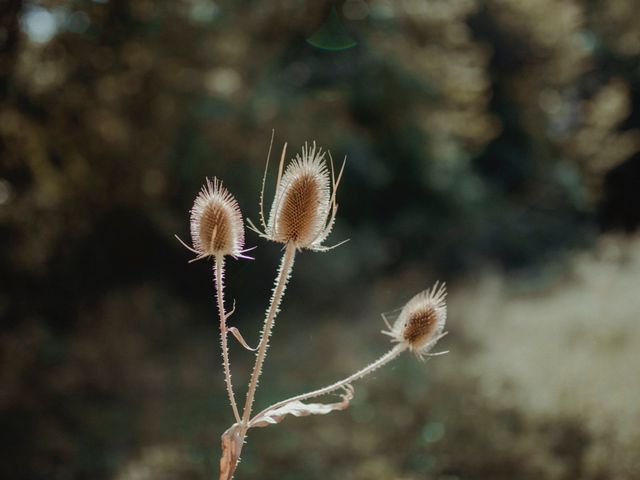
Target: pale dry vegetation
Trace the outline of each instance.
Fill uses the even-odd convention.
[[[635,287],[640,281],[640,241],[609,237],[602,239],[595,251],[577,252],[569,261],[567,273],[552,275],[535,282],[528,276],[518,279],[502,273],[486,272],[451,287],[450,335],[442,344],[452,352],[443,360],[422,365],[408,358],[400,359],[393,368],[375,374],[370,382],[361,383],[351,409],[326,419],[311,418],[286,421],[280,430],[257,431],[243,454],[243,478],[340,478],[353,480],[426,479],[633,479],[637,472],[636,453],[640,443],[634,421],[638,417],[640,389],[634,373],[640,359],[639,302]],[[373,315],[384,306],[402,300],[402,292],[423,275],[412,269],[390,282],[382,279],[374,284],[357,317],[348,322],[325,313],[301,330],[295,320],[303,312],[295,309],[283,314],[278,334],[289,340],[273,351],[265,380],[269,385],[267,396],[277,398],[290,392],[290,384],[314,385],[357,368],[384,344],[372,327],[383,325]],[[208,478],[199,458],[185,444],[159,445],[151,441],[120,473],[116,480],[143,480],[161,478],[167,472],[181,472],[176,478]],[[317,370],[317,354],[299,357],[299,345],[322,344],[323,368]],[[216,395],[225,395],[220,384]]]

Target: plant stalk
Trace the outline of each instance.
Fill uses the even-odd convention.
[[[275,319],[279,311],[279,307],[294,264],[296,249],[294,243],[289,243],[286,247],[280,265],[270,301],[262,331],[255,362],[248,389],[242,418],[229,428],[222,436],[222,456],[220,462],[220,480],[231,480],[240,460],[240,455],[249,426],[249,422],[255,394],[262,368],[269,344],[269,340]]]
[[[246,400],[241,421],[244,433],[248,427],[255,394],[262,371],[262,365],[267,354],[267,350],[269,347],[269,340],[275,319],[280,309],[280,303],[291,274],[296,253],[296,249],[293,243],[288,243],[283,254],[273,292],[260,338],[260,343],[256,357],[256,363],[254,364]]]
[[[231,378],[227,337],[228,333],[227,329],[226,320],[228,315],[225,313],[224,300],[224,288],[223,284],[224,268],[224,256],[218,255],[215,259],[214,265],[217,303],[220,325],[221,344],[225,381],[228,395],[236,422],[240,422],[240,417],[234,394]]]
[[[369,374],[388,363],[395,358],[406,349],[406,345],[402,344],[397,344],[390,350],[375,361],[351,375],[330,385],[310,392],[298,395],[276,403],[257,414],[254,418],[262,416],[271,410],[279,408],[293,401],[301,401],[331,393]]]
[[[279,311],[279,307],[289,278],[293,267],[295,257],[296,249],[293,243],[288,243],[282,258],[278,274],[270,302],[262,332],[257,354],[247,394],[241,422],[242,428],[242,436],[244,437],[247,431],[255,394],[262,368],[269,344],[269,340],[276,315]]]

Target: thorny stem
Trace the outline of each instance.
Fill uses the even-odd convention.
[[[306,393],[298,395],[276,403],[256,415],[254,418],[260,417],[270,411],[281,407],[291,402],[304,400],[320,396],[331,393],[371,373],[394,359],[407,348],[405,344],[397,344],[390,350],[372,363],[351,375],[343,379],[325,387]]]
[[[240,417],[236,402],[232,384],[228,350],[227,335],[228,334],[226,322],[228,314],[225,313],[223,288],[224,256],[216,255],[214,266],[217,302],[220,324],[221,343],[225,381],[228,395],[236,422],[240,422]]]
[[[257,355],[248,389],[241,422],[243,438],[247,431],[255,394],[259,379],[262,372],[262,367],[269,344],[269,339],[275,318],[279,311],[279,307],[294,263],[296,249],[293,243],[288,243],[285,249],[282,259],[263,328],[259,345]]]

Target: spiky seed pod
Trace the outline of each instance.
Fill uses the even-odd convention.
[[[321,235],[326,226],[327,219],[329,215],[331,198],[329,173],[324,158],[324,154],[314,143],[310,149],[306,143],[302,150],[302,156],[298,155],[287,167],[281,180],[272,205],[266,232],[274,241],[284,243],[293,242],[297,248],[313,248],[314,244],[318,245],[322,242]]]
[[[392,337],[393,341],[404,345],[421,359],[426,353],[430,351],[438,340],[442,337],[447,315],[446,306],[446,288],[444,283],[439,286],[437,282],[433,287],[416,295],[403,307],[393,325],[384,333]]]
[[[214,257],[228,255],[235,257],[242,257],[244,241],[244,229],[241,211],[236,200],[216,177],[212,181],[208,178],[206,184],[196,198],[191,211],[191,234],[193,245],[193,251],[198,255],[198,259],[210,256]]]
[[[281,157],[276,191],[267,222],[265,224],[263,210],[264,180],[260,203],[261,207],[261,222],[264,230],[262,232],[249,221],[249,226],[260,235],[269,240],[281,243],[294,245],[297,249],[308,249],[318,251],[324,251],[334,247],[327,247],[322,244],[332,230],[337,210],[336,193],[344,167],[344,162],[336,179],[332,162],[330,171],[325,160],[325,153],[313,142],[310,147],[306,142],[301,152],[291,161],[282,174],[286,149],[285,145]]]

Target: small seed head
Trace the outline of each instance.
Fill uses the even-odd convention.
[[[210,256],[230,255],[234,257],[242,256],[244,241],[244,230],[241,212],[238,203],[218,179],[214,178],[212,182],[209,178],[196,198],[191,213],[191,234],[194,250],[198,255],[198,259]]]
[[[436,283],[433,287],[414,296],[402,309],[390,330],[383,332],[392,337],[393,341],[404,344],[410,350],[422,359],[442,336],[447,316],[446,305],[446,285]]]

